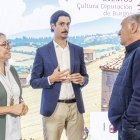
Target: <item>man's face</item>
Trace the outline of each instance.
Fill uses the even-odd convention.
[[[131,39],[131,35],[132,37],[130,30],[131,27],[128,26],[128,18],[126,18],[122,21],[121,26],[121,28],[118,34],[119,35],[121,40],[120,43],[121,45],[126,46],[130,44],[131,42],[130,43]]]
[[[56,38],[65,39],[68,37],[69,28],[70,22],[70,21],[69,17],[64,16],[60,16],[58,19],[58,20],[55,25],[53,23],[51,26],[54,31],[54,34]]]

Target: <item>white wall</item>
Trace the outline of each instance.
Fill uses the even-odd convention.
[[[107,112],[91,112],[90,115],[90,140],[117,140],[118,136],[118,133],[110,133],[109,130],[110,121],[109,123]]]

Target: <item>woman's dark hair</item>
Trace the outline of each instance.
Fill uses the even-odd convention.
[[[50,19],[50,24],[55,24],[56,26],[56,22],[57,22],[59,17],[62,16],[70,17],[69,18],[71,22],[71,18],[70,15],[66,12],[62,10],[59,10],[54,13],[53,14]],[[51,27],[51,32],[55,32],[54,31]]]

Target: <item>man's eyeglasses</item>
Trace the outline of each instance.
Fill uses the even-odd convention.
[[[8,40],[4,41],[1,45],[0,43],[0,46],[4,48],[9,47],[11,42]]]

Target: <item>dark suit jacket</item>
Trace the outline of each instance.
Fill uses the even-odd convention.
[[[41,105],[41,109],[40,111],[43,116],[51,116],[52,112],[53,113],[58,101],[60,92],[61,84],[61,82],[56,82],[52,85],[49,85],[48,80],[48,76],[50,76],[53,72],[56,67],[57,69],[58,64],[54,46],[53,42],[50,42],[50,43],[38,49],[37,50],[36,55],[33,66],[30,83],[33,88],[43,88],[42,93]],[[88,82],[88,76],[86,70],[84,59],[83,48],[80,47],[70,43],[67,44],[69,44],[70,54],[70,60],[71,74],[74,73],[80,73],[83,77],[84,75],[84,84],[83,86],[87,84]],[[74,84],[72,83],[79,112],[81,113],[85,113],[84,106],[81,91],[81,86],[76,84]]]
[[[121,67],[118,75],[115,82],[109,104],[109,108],[108,115],[110,121],[116,129],[120,130],[123,129],[121,128],[130,130],[131,128],[140,130],[140,40],[136,40],[138,41],[134,42],[126,47],[126,54],[123,63]]]

